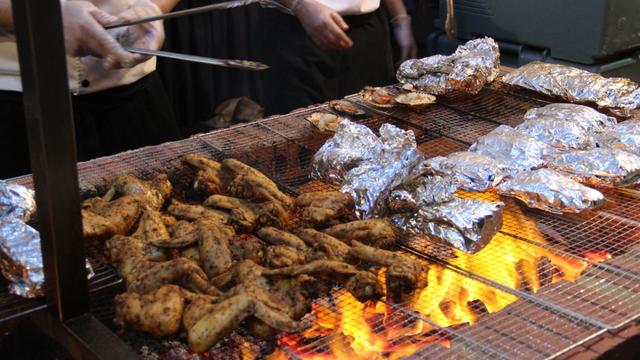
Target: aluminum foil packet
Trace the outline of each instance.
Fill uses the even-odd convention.
[[[567,213],[577,213],[587,209],[591,209],[597,207],[603,203],[604,199],[603,194],[596,190],[583,185],[575,181],[569,177],[551,169],[544,168],[536,170],[522,172],[512,179],[507,180],[498,186],[498,192],[503,195],[514,197],[524,202],[527,206],[558,214]]]
[[[640,156],[619,149],[601,148],[596,148],[589,150],[568,152],[559,154],[550,159],[549,163],[549,167],[569,174],[578,181],[588,185],[597,186],[623,186],[636,184],[640,183]]]
[[[381,157],[383,150],[383,142],[367,127],[344,119],[338,127],[336,132],[333,137],[328,140],[324,144],[314,156],[311,174],[312,178],[320,179],[330,183],[339,184],[343,182],[347,173],[365,162]]]
[[[488,134],[478,138],[477,142],[470,147],[469,151],[478,153],[492,158],[502,163],[512,176],[521,171],[529,170],[543,167],[550,156],[556,152],[552,147],[506,125],[501,125]]]
[[[403,183],[392,191],[387,199],[387,206],[389,210],[394,213],[400,212],[415,211],[422,207],[452,200],[456,191],[459,187],[459,183],[457,179],[454,175],[438,171],[428,166],[428,160],[425,160],[414,173],[405,179]]]
[[[413,85],[418,90],[432,94],[443,95],[455,90],[471,94],[477,94],[485,84],[492,82],[498,76],[500,63],[498,45],[492,38],[486,37],[469,41],[463,45],[459,46],[451,56],[436,55],[421,59],[408,60],[402,63],[396,75],[398,80],[402,83]]]
[[[393,215],[391,219],[398,227],[414,234],[423,234],[435,237],[466,253],[476,253],[486,246],[501,227],[503,218],[502,211],[504,204],[500,202],[489,202],[473,199],[463,199],[456,197],[447,202],[422,207],[416,212],[405,213]]]
[[[35,213],[36,205],[33,191],[21,185],[8,183],[8,182],[0,180],[0,219],[6,219],[13,218],[21,220],[25,222],[29,221],[32,215]]]
[[[626,78],[605,78],[598,74],[575,68],[561,65],[538,62],[532,62],[507,74],[503,79],[505,83],[526,88],[544,94],[559,97],[572,102],[581,103],[595,103],[599,108],[608,110],[619,116],[629,116],[631,111],[640,107],[640,85]]]
[[[356,216],[360,218],[369,218],[386,213],[386,198],[390,192],[404,181],[423,161],[424,157],[417,149],[415,135],[411,130],[405,131],[389,124],[383,124],[380,128],[380,140],[382,144],[382,151],[376,153],[377,157],[369,159],[347,173],[342,184],[340,191],[351,195],[354,199]]]
[[[593,135],[613,126],[617,123],[616,119],[601,113],[589,107],[582,105],[560,103],[556,104],[550,104],[541,108],[530,109],[524,116],[525,121],[515,128],[539,141],[560,149],[589,149],[595,147]]]
[[[39,232],[20,220],[15,218],[8,218],[0,221],[0,270],[5,278],[12,282],[9,286],[9,292],[16,295],[29,298],[38,297],[44,295],[44,273],[41,252]],[[89,279],[94,276],[94,272],[88,260],[86,262],[87,275]]]
[[[640,156],[640,120],[627,120],[594,136],[594,140],[597,146],[599,147],[623,150],[634,154]]]
[[[428,160],[430,166],[439,171],[455,176],[460,184],[461,189],[468,191],[486,191],[501,182],[508,173],[508,169],[499,161],[482,153],[465,151],[452,153],[445,157],[435,157]]]

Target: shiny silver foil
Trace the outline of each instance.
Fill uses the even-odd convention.
[[[470,147],[469,151],[485,155],[501,162],[512,176],[518,172],[539,168],[545,165],[548,157],[555,153],[554,149],[546,144],[536,140],[529,136],[506,125],[501,125],[488,134],[478,138],[477,142]]]
[[[13,184],[0,180],[0,219],[17,218],[27,223],[36,209],[36,205],[33,191],[21,185]]]
[[[342,121],[333,137],[328,140],[324,144],[315,155],[313,159],[311,177],[323,180],[330,183],[341,184],[348,172],[366,162],[380,157],[382,153],[382,141],[366,126],[354,123],[347,120]]]
[[[598,147],[617,149],[623,150],[634,154],[640,156],[640,120],[628,120],[608,129],[601,133],[595,135],[594,140]]]
[[[6,218],[0,221],[0,270],[5,278],[11,282],[9,289],[10,293],[20,296],[30,298],[41,296],[43,295],[44,275],[39,232],[18,219],[14,218]],[[88,260],[86,260],[87,279],[94,277],[94,272]]]
[[[466,253],[474,253],[479,251],[487,245],[502,225],[502,211],[504,204],[500,202],[489,202],[473,199],[463,199],[456,197],[447,202],[421,207],[418,211],[393,215],[391,219],[398,227],[414,234],[423,234],[437,238]]]
[[[459,184],[455,176],[437,171],[429,167],[425,168],[419,168],[412,174],[405,179],[402,184],[393,190],[388,197],[387,204],[389,211],[394,213],[396,212],[415,211],[419,208],[425,206],[448,201],[453,200],[455,191],[459,188]],[[427,159],[421,166],[428,162]]]
[[[583,185],[575,181],[569,177],[551,169],[546,168],[530,171],[525,171],[518,174],[515,178],[507,180],[498,186],[498,192],[503,195],[515,197],[524,202],[527,206],[558,214],[567,213],[576,213],[588,209],[594,208],[600,205],[604,200],[603,194],[596,190]]]
[[[595,149],[580,151],[575,151],[559,154],[549,160],[549,167],[569,174],[578,181],[588,185],[599,186],[622,186],[640,183],[640,156],[619,149],[601,148],[593,148]]]
[[[492,82],[498,76],[500,63],[498,46],[493,39],[486,37],[469,41],[465,44],[458,47],[451,56],[435,55],[428,58],[407,60],[401,64],[397,73],[397,79],[402,83],[413,85],[417,89],[430,94],[443,95],[455,90],[471,94],[477,94],[485,84]]]
[[[640,107],[640,85],[626,78],[605,78],[598,74],[567,66],[537,62],[532,62],[507,74],[502,80],[506,83],[522,87],[547,95],[557,96],[569,101],[579,103],[595,103],[598,107],[611,111],[617,115],[624,116],[629,116],[631,111]]]
[[[455,176],[460,184],[461,188],[467,191],[485,191],[499,183],[508,174],[508,169],[499,161],[481,153],[464,151],[452,153],[445,157],[435,157],[428,160],[431,167],[445,173]]]
[[[379,128],[382,151],[376,152],[377,157],[368,159],[359,166],[349,171],[344,178],[340,191],[351,195],[354,199],[356,215],[360,218],[368,218],[386,213],[386,198],[391,190],[399,186],[410,173],[423,161],[424,157],[416,148],[416,142],[414,134],[411,130],[405,131],[389,124],[384,124]]]
[[[531,109],[524,116],[525,121],[515,128],[539,141],[560,149],[589,149],[595,147],[593,135],[613,126],[617,123],[615,118],[605,115],[589,107],[581,105],[559,103],[557,104],[550,104],[544,107]]]

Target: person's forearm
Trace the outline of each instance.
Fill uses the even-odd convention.
[[[162,11],[163,13],[167,13],[171,11],[177,4],[180,0],[152,0]]]
[[[383,3],[386,9],[389,14],[389,18],[392,19],[398,16],[400,16],[407,15],[407,11],[405,6],[403,2],[403,0],[382,0]]]
[[[7,31],[13,31],[13,20],[12,15],[11,0],[0,0],[0,29]]]

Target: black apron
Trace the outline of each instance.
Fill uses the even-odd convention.
[[[157,73],[153,72],[134,83],[94,93],[72,97],[78,160],[83,161],[101,156],[105,156],[132,149],[178,139],[179,133],[170,103]],[[30,173],[28,147],[21,92],[0,91],[0,110],[2,117],[0,128],[0,153],[3,159],[0,168],[0,179]]]
[[[306,33],[297,18],[274,10],[265,10],[260,13],[261,26],[258,27],[262,36],[260,43],[261,60],[272,68],[261,73],[263,81],[263,98],[260,102],[265,108],[266,114],[283,114],[297,108],[342,97],[356,92],[366,85],[376,86],[387,85],[394,81],[394,74],[387,16],[384,10],[380,9],[372,13],[343,17],[350,27],[347,34],[353,41],[353,47],[345,50],[323,50],[317,47]]]

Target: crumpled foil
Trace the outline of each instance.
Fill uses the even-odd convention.
[[[594,140],[598,147],[617,149],[623,150],[634,154],[640,156],[640,120],[628,120],[608,129],[601,133],[595,135]]]
[[[18,219],[14,218],[7,218],[0,221],[0,270],[5,277],[11,282],[9,289],[10,293],[29,298],[37,297],[44,295],[44,275],[39,232]],[[88,260],[86,260],[87,278],[92,278],[95,274]]]
[[[578,181],[589,185],[598,186],[622,186],[640,183],[640,156],[619,149],[601,148],[595,148],[590,150],[568,152],[559,154],[550,159],[549,163],[549,167],[569,174]]]
[[[600,205],[604,200],[603,194],[596,190],[583,185],[566,176],[559,173],[551,169],[544,168],[536,170],[521,172],[515,178],[507,180],[498,186],[498,192],[503,195],[512,196],[524,202],[527,206],[558,214],[567,213],[576,213],[588,209],[594,208]]]
[[[470,147],[468,151],[475,152],[488,156],[501,162],[509,171],[510,175],[515,175],[517,172],[539,168],[545,165],[548,157],[555,153],[556,150],[546,144],[536,140],[529,136],[506,125],[501,125],[488,134],[478,138],[477,142]]]
[[[508,174],[508,169],[499,161],[482,153],[465,151],[452,153],[444,157],[435,157],[428,160],[431,167],[445,173],[455,176],[460,184],[461,188],[467,191],[485,191],[499,183]]]
[[[502,211],[504,204],[500,202],[489,202],[473,199],[463,199],[455,197],[450,201],[429,206],[423,206],[416,212],[397,214],[390,217],[396,226],[414,234],[426,234],[437,238],[466,253],[476,253],[486,246],[502,226]]]
[[[377,157],[371,157],[359,166],[349,171],[344,178],[340,191],[351,195],[354,200],[356,216],[360,218],[369,218],[375,215],[383,215],[386,211],[386,198],[390,191],[400,185],[407,176],[423,161],[424,157],[417,149],[414,133],[410,130],[405,131],[389,124],[384,124],[379,128],[381,147],[382,151],[376,152]],[[358,142],[356,142],[350,146],[358,146]],[[323,151],[322,147],[319,152]]]
[[[605,115],[589,107],[581,105],[559,103],[557,104],[550,104],[541,108],[530,109],[524,116],[525,121],[515,128],[539,141],[560,149],[589,149],[595,147],[593,135],[613,126],[617,123],[615,118]]]
[[[471,94],[477,94],[485,84],[492,82],[498,76],[500,63],[498,46],[492,38],[486,37],[469,41],[465,44],[458,47],[451,56],[435,55],[428,58],[407,60],[401,64],[396,76],[400,82],[412,84],[418,90],[432,94],[443,95],[455,90]]]
[[[339,126],[334,136],[326,142],[315,155],[313,159],[311,177],[323,180],[330,183],[339,184],[344,180],[347,173],[351,170],[358,167],[363,163],[381,156],[383,143],[368,127],[354,123],[345,119]]]
[[[388,197],[387,202],[388,209],[392,212],[397,212],[414,211],[421,207],[452,200],[459,184],[455,176],[441,172],[427,166],[428,159],[421,166],[423,170],[414,172],[399,186],[392,191]]]
[[[572,102],[583,103],[596,103],[600,108],[609,110],[620,116],[629,116],[631,111],[640,107],[640,85],[626,78],[605,78],[598,74],[567,66],[537,62],[532,62],[507,74],[502,80],[506,83],[522,87],[548,95],[557,96]]]
[[[0,180],[0,219],[17,218],[27,223],[36,209],[36,205],[33,191],[23,186],[17,184],[13,184]]]

